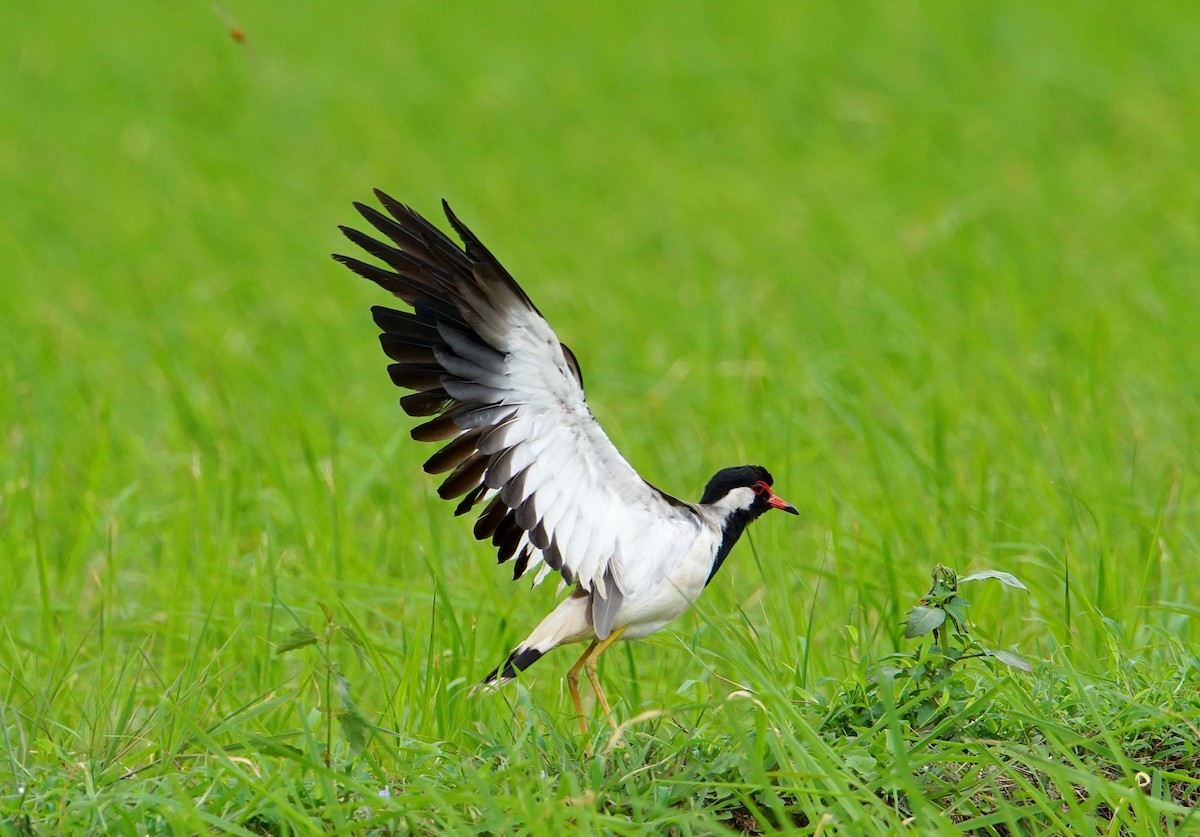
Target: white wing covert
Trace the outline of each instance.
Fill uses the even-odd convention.
[[[437,491],[444,499],[462,498],[454,512],[461,515],[484,502],[473,532],[478,539],[491,539],[501,563],[514,558],[514,580],[541,563],[535,584],[553,569],[591,595],[596,635],[605,638],[626,592],[651,580],[643,575],[651,568],[638,557],[691,542],[702,524],[693,507],[646,483],[617,451],[588,409],[578,363],[518,284],[443,202],[447,218],[463,241],[463,249],[418,214],[378,190],[374,194],[391,217],[357,202],[356,209],[390,244],[348,227],[340,228],[350,240],[386,264],[390,270],[339,254],[333,258],[410,304],[413,313],[373,307],[393,383],[414,392],[399,399],[407,414],[431,418],[412,430],[413,439],[447,443],[424,464],[427,473],[449,473]]]

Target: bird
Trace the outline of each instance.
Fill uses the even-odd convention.
[[[486,687],[505,684],[559,645],[589,643],[565,676],[582,732],[588,733],[578,679],[583,669],[609,724],[618,727],[597,673],[598,658],[618,640],[638,640],[659,631],[688,610],[713,578],[748,525],[770,509],[800,515],[796,508],[773,492],[773,476],[761,465],[744,465],[720,469],[707,483],[698,502],[683,501],[647,482],[622,456],[590,412],[577,357],[559,338],[525,291],[443,200],[442,208],[461,246],[413,209],[375,189],[381,210],[357,201],[353,206],[374,232],[341,225],[343,235],[376,261],[333,253],[338,262],[399,298],[411,311],[375,305],[371,310],[393,384],[411,392],[399,399],[405,413],[424,420],[410,431],[413,440],[443,444],[423,465],[427,474],[447,474],[437,490],[442,499],[456,500],[455,516],[483,507],[472,528],[475,539],[492,541],[500,564],[512,560],[514,581],[537,569],[534,586],[554,572],[571,591],[481,683]]]

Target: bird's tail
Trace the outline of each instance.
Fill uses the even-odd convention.
[[[525,670],[542,656],[544,652],[534,647],[527,647],[523,644],[510,653],[502,665],[495,668],[482,680],[481,685],[501,685],[515,678],[518,672]]]
[[[555,647],[589,638],[594,636],[590,621],[589,597],[573,594],[561,602],[533,631],[526,640],[510,653],[505,661],[490,672],[483,680],[481,685],[501,685],[515,678],[518,673],[526,669]]]

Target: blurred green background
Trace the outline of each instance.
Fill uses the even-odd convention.
[[[418,465],[433,451],[410,441],[366,309],[384,296],[327,258],[350,247],[335,230],[377,186],[435,218],[443,196],[518,278],[582,362],[593,409],[623,452],[654,483],[691,500],[719,466],[761,461],[803,517],[763,520],[677,631],[620,654],[606,677],[635,709],[727,687],[712,672],[737,680],[744,646],[754,644],[788,682],[808,688],[900,645],[901,620],[935,563],[1015,572],[1032,594],[980,590],[972,613],[999,646],[1103,672],[1115,646],[1153,653],[1167,635],[1197,640],[1198,254],[1199,19],[1190,4],[721,4],[717,3],[481,4],[98,3],[6,4],[0,15],[0,307],[0,619],[8,703],[27,716],[101,734],[112,724],[103,674],[140,653],[155,675],[127,686],[140,702],[202,662],[217,671],[197,717],[270,689],[293,665],[270,650],[293,626],[279,603],[319,622],[318,600],[350,611],[396,668],[396,681],[358,683],[357,701],[422,735],[448,736],[505,706],[457,700],[553,603],[549,588],[527,596],[437,497]],[[557,702],[562,653],[530,671],[540,703]]]

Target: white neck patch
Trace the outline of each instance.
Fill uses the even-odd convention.
[[[724,518],[737,511],[749,509],[753,504],[757,495],[748,487],[739,487],[730,491],[710,506]]]

